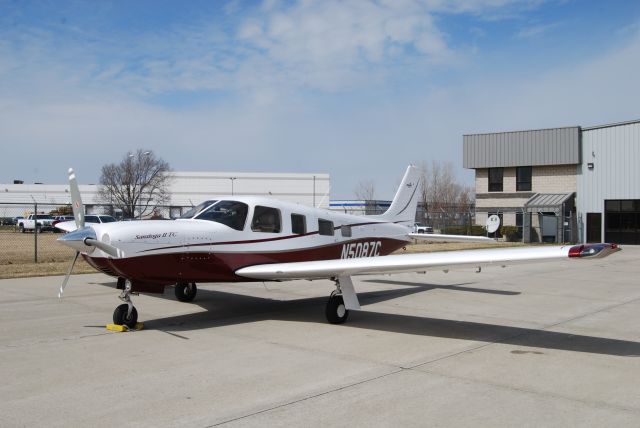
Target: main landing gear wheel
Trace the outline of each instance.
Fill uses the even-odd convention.
[[[193,282],[189,283],[177,283],[175,287],[175,294],[177,299],[182,302],[189,302],[193,301],[196,296],[197,292],[197,288],[196,283]]]
[[[326,311],[325,311],[327,320],[332,324],[339,324],[344,323],[347,319],[349,315],[349,310],[346,309],[342,295],[338,294],[334,291],[330,296],[326,306]]]
[[[136,308],[132,306],[131,309],[131,313],[129,313],[129,304],[125,303],[118,306],[115,310],[113,314],[113,320],[114,324],[121,325],[125,325],[131,329],[135,328],[137,322],[138,316]]]

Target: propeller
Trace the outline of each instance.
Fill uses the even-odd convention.
[[[96,231],[91,226],[85,226],[85,211],[74,170],[71,167],[68,171],[72,208],[77,229],[66,234],[57,239],[59,242],[75,250],[75,256],[59,290],[58,297],[61,298],[63,294],[75,264],[81,252],[90,252],[96,248],[113,257],[124,257],[123,251],[118,248],[97,239]]]
[[[84,229],[85,225],[84,209],[75,173],[73,169],[69,168],[68,172],[73,214],[76,224],[78,230]],[[64,291],[76,262],[80,253],[79,249],[76,249],[75,255],[68,271],[59,290],[58,298],[62,298]],[[67,235],[57,239],[63,243],[63,241],[71,241]]]

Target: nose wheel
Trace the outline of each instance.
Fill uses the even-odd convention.
[[[131,295],[133,294],[137,295],[139,293],[133,293],[131,290],[131,281],[127,280],[126,279],[123,290],[119,297],[124,303],[118,306],[113,313],[113,323],[119,325],[125,325],[131,329],[135,328],[138,317],[137,311],[131,300]]]
[[[136,308],[133,306],[131,306],[131,312],[129,313],[129,304],[122,304],[115,308],[113,315],[113,320],[114,324],[121,325],[125,325],[131,329],[135,328],[137,322],[138,316]]]

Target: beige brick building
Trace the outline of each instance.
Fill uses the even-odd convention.
[[[577,189],[577,175],[579,159],[578,128],[561,128],[556,129],[488,134],[464,135],[465,167],[475,169],[476,211],[476,224],[484,225],[489,215],[495,214],[500,217],[502,225],[519,227],[521,239],[527,241],[547,241],[558,242],[575,240],[571,226],[575,221],[575,193]],[[529,203],[536,203],[536,208],[529,208]],[[543,200],[546,205],[539,205]]]
[[[495,214],[502,218],[502,225],[517,226],[524,242],[611,242],[640,245],[640,130],[640,120],[588,127],[574,127],[469,135],[464,136],[464,168],[475,169],[476,211],[476,224],[485,225],[488,215]]]

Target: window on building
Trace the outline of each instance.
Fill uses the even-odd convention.
[[[351,226],[346,225],[342,225],[341,228],[341,235],[344,237],[352,237],[352,233]]]
[[[489,179],[488,190],[491,192],[503,192],[503,168],[489,168]]]
[[[516,167],[516,191],[532,191],[532,166],[524,166],[522,167]]]
[[[304,215],[296,214],[291,214],[291,218],[292,232],[294,234],[299,234],[301,235],[306,233],[306,219]]]
[[[330,221],[322,219],[318,219],[318,223],[319,235],[333,236],[334,234],[334,226],[332,221]]]
[[[280,210],[271,207],[259,206],[255,206],[253,219],[251,225],[252,231],[272,233],[279,233],[281,230],[281,223]]]

